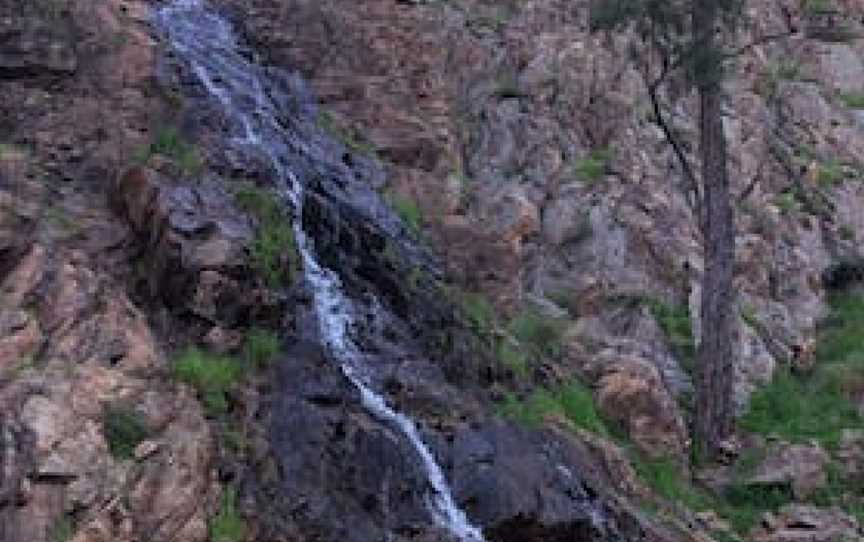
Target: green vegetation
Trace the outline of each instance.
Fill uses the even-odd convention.
[[[536,312],[528,310],[524,311],[513,318],[508,325],[508,330],[519,342],[522,346],[539,356],[549,357],[558,356],[562,349],[562,338],[567,322],[566,320],[547,317]]]
[[[356,130],[346,128],[341,125],[334,114],[328,111],[321,109],[318,114],[317,121],[318,126],[326,133],[343,144],[351,151],[360,154],[372,157],[376,156],[376,150],[373,144],[364,140]]]
[[[779,486],[752,486],[740,484],[733,484],[721,495],[715,495],[696,487],[682,475],[683,469],[672,460],[663,458],[659,459],[636,458],[633,462],[634,468],[642,481],[657,495],[668,501],[680,504],[693,511],[701,511],[712,510],[728,521],[733,530],[742,535],[751,530],[766,512],[776,510],[791,501],[792,497],[789,487]]]
[[[253,328],[248,333],[244,349],[244,354],[246,362],[258,368],[263,368],[270,364],[279,352],[279,337],[271,331],[257,328]]]
[[[785,191],[777,195],[775,199],[775,203],[782,213],[787,214],[798,209],[798,202],[793,192]]]
[[[840,97],[841,100],[846,107],[854,109],[864,109],[864,92],[855,92],[853,93],[849,93],[841,94]]]
[[[209,532],[210,542],[240,542],[244,539],[246,531],[246,525],[239,513],[236,506],[236,491],[232,488],[226,488],[221,507],[216,516],[211,519],[209,526]]]
[[[65,515],[54,522],[47,534],[47,542],[67,542],[71,540],[75,533],[74,525],[72,521],[68,516]]]
[[[497,359],[504,365],[518,375],[525,376],[529,373],[529,355],[511,338],[504,337],[499,341],[495,351]]]
[[[391,207],[410,230],[416,234],[420,233],[423,222],[423,215],[418,203],[411,199],[400,195],[392,191],[389,191],[384,194],[384,199]]]
[[[646,303],[655,319],[668,339],[672,352],[680,361],[684,369],[692,372],[696,353],[689,308],[687,304],[674,305],[655,299],[648,299]]]
[[[682,467],[670,459],[664,458],[650,460],[636,457],[632,462],[634,469],[642,481],[658,495],[672,502],[678,502],[694,510],[703,510],[709,508],[711,503],[709,497],[692,486],[688,480],[682,476]]]
[[[112,456],[119,459],[127,459],[132,457],[137,446],[149,436],[149,431],[141,416],[136,411],[126,408],[112,407],[105,410],[103,418],[103,432]]]
[[[794,60],[780,60],[773,70],[774,74],[778,79],[787,80],[796,80],[801,78],[801,64]]]
[[[235,198],[239,206],[257,219],[258,229],[250,250],[253,264],[262,275],[268,285],[275,288],[289,283],[299,270],[300,260],[292,227],[284,208],[272,192],[255,186],[244,185],[235,192]]]
[[[469,323],[476,332],[481,335],[486,335],[492,332],[497,323],[497,314],[495,309],[486,297],[479,293],[463,292],[461,295],[461,304],[464,315],[468,318]]]
[[[546,419],[552,417],[565,421],[576,427],[601,435],[605,435],[609,433],[605,424],[596,409],[591,392],[578,382],[574,381],[568,384],[552,389],[542,389],[535,392],[523,400],[519,400],[510,394],[500,406],[500,414],[512,418],[531,426],[538,426]]]
[[[752,432],[778,435],[795,443],[814,439],[830,447],[837,444],[844,428],[860,427],[864,420],[850,398],[864,391],[864,336],[861,331],[864,320],[864,296],[860,293],[845,293],[831,298],[832,311],[823,329],[816,352],[816,362],[813,374],[804,377],[785,371],[778,371],[771,383],[753,394],[749,411],[741,421],[741,427]]]
[[[168,126],[159,128],[156,132],[154,139],[149,146],[142,150],[139,157],[141,162],[146,162],[152,155],[157,154],[169,158],[187,175],[193,175],[199,173],[203,167],[203,161],[197,148],[184,140],[177,128]]]
[[[821,13],[832,12],[836,10],[836,7],[833,0],[805,0],[804,5],[804,10],[809,14],[817,14]]]
[[[609,164],[613,157],[613,153],[612,149],[607,147],[592,150],[586,156],[575,161],[573,168],[577,177],[586,183],[590,185],[601,179],[608,171]]]
[[[215,415],[224,414],[228,409],[227,393],[239,380],[242,375],[243,369],[239,363],[232,359],[207,353],[196,348],[189,348],[181,353],[174,363],[173,370],[176,379],[190,385],[195,388],[208,414]]]
[[[830,186],[838,183],[842,181],[844,176],[844,172],[842,164],[837,159],[832,159],[821,163],[817,166],[816,179],[818,183],[824,186]]]

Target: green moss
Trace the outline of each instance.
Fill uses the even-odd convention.
[[[420,232],[423,224],[423,214],[418,204],[413,200],[391,191],[384,194],[384,199],[396,213],[409,229],[416,234]]]
[[[854,93],[846,93],[840,95],[840,99],[845,106],[849,108],[856,109],[864,109],[864,92],[856,92]]]
[[[816,175],[816,179],[818,183],[824,186],[831,186],[840,183],[844,177],[844,172],[842,164],[838,161],[833,159],[821,163],[817,166]]]
[[[587,156],[581,158],[575,161],[573,168],[577,177],[588,184],[593,184],[599,180],[607,173],[609,165],[613,157],[613,151],[609,148],[603,148],[590,151]]]
[[[117,459],[127,459],[132,457],[136,447],[149,436],[149,431],[141,416],[136,411],[127,408],[111,407],[105,411],[102,422],[104,435],[110,452]]]
[[[239,206],[258,220],[256,236],[250,247],[250,255],[254,266],[261,274],[268,285],[275,288],[289,284],[297,274],[300,266],[300,259],[292,226],[283,206],[272,192],[252,185],[243,185],[235,191],[235,198]]]
[[[73,521],[69,517],[64,515],[53,523],[46,536],[47,542],[69,542],[73,537],[75,533],[75,529]]]
[[[188,384],[195,388],[208,414],[216,416],[227,412],[228,408],[227,392],[239,381],[244,369],[234,360],[226,357],[213,355],[195,348],[189,348],[181,353],[175,361],[173,367],[173,374],[178,381]]]
[[[156,132],[153,140],[149,146],[138,153],[138,160],[145,162],[155,153],[171,159],[184,173],[191,175],[199,173],[203,167],[203,161],[197,148],[184,140],[177,128],[168,126],[159,128]]]
[[[211,520],[209,526],[209,530],[210,542],[240,542],[244,539],[246,532],[246,526],[245,522],[238,512],[236,505],[236,491],[232,488],[226,488],[220,510]]]
[[[579,428],[602,435],[608,435],[608,430],[596,408],[593,397],[590,391],[577,381],[551,389],[540,389],[523,400],[518,399],[512,395],[507,396],[499,406],[499,412],[503,415],[517,420],[530,426],[539,426],[547,417],[555,416],[570,423]]]
[[[685,304],[674,305],[655,299],[647,299],[646,303],[655,319],[667,338],[673,354],[679,359],[683,368],[691,372],[694,368],[695,352],[695,345],[692,328],[692,323],[689,311],[689,306]]]
[[[271,331],[257,328],[252,328],[247,335],[244,350],[246,362],[258,368],[262,368],[270,364],[275,358],[279,351],[279,337]]]
[[[325,110],[320,110],[317,119],[318,126],[326,133],[340,142],[353,152],[364,155],[373,157],[377,154],[375,147],[372,143],[367,141],[355,130],[347,128],[341,125],[333,113]]]

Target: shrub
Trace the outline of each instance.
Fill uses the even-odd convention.
[[[174,364],[173,369],[175,379],[190,385],[195,388],[207,412],[212,415],[224,414],[228,409],[227,393],[238,380],[242,374],[242,368],[235,360],[206,353],[196,348],[189,348],[179,355]]]
[[[240,542],[245,538],[246,526],[236,507],[236,491],[232,488],[226,488],[220,509],[216,516],[211,519],[209,529],[210,542]]]
[[[261,368],[271,363],[279,351],[279,339],[277,335],[271,331],[254,328],[247,335],[245,346],[245,355],[247,362],[257,367]]]
[[[149,436],[149,430],[139,414],[133,410],[126,408],[112,407],[105,410],[103,417],[103,430],[111,455],[119,459],[127,459],[132,457],[136,447]]]
[[[524,400],[519,400],[511,395],[507,396],[500,406],[500,414],[515,419],[530,426],[540,425],[547,417],[556,416],[567,421],[576,427],[602,435],[607,435],[608,431],[600,415],[597,411],[591,392],[576,380],[570,383],[553,389],[543,389],[536,391]]]
[[[562,347],[562,338],[566,325],[567,320],[547,317],[533,311],[525,311],[513,318],[508,326],[509,330],[518,341],[538,355],[545,356],[556,356],[560,354]]]
[[[235,198],[239,206],[257,219],[258,225],[256,236],[250,248],[250,254],[254,266],[262,275],[268,285],[275,288],[287,284],[297,273],[300,265],[300,261],[293,230],[290,220],[286,217],[284,208],[272,192],[249,185],[243,185],[235,191]]]

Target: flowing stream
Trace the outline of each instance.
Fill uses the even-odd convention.
[[[431,451],[422,440],[415,423],[407,416],[393,409],[382,395],[374,390],[361,354],[350,334],[353,323],[352,301],[344,294],[338,275],[318,263],[312,243],[302,227],[303,184],[288,164],[289,151],[304,146],[280,122],[280,113],[263,84],[266,77],[261,68],[242,56],[239,43],[229,23],[207,7],[201,0],[176,0],[156,13],[156,24],[164,32],[175,55],[188,64],[196,78],[217,101],[235,133],[230,143],[238,148],[250,148],[263,152],[276,172],[285,196],[295,209],[295,219],[293,225],[298,250],[302,258],[304,277],[312,290],[314,305],[321,336],[331,360],[339,365],[344,375],[359,391],[363,406],[378,419],[399,431],[411,444],[421,461],[429,485],[427,504],[435,522],[463,542],[484,542],[481,531],[470,523],[465,513],[457,505],[442,470]]]

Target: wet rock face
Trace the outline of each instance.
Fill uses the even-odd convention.
[[[12,3],[0,5],[0,81],[18,78],[30,78],[66,76],[73,75],[78,65],[75,32],[68,8],[59,3],[47,1],[43,2],[38,1],[12,6]]]

